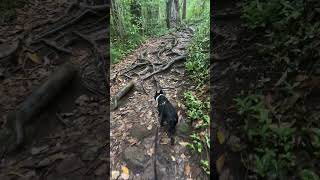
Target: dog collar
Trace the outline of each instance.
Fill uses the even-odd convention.
[[[162,94],[161,94],[156,97],[156,101],[158,104],[158,98],[161,96],[165,96]]]

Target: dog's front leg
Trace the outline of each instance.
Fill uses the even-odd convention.
[[[163,127],[164,123],[163,113],[161,113],[160,116],[160,126]]]

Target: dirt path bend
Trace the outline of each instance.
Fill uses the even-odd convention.
[[[112,66],[111,71],[111,96],[117,94],[120,89],[127,85],[130,80],[136,78],[138,79],[133,90],[128,93],[119,103],[118,108],[111,113],[111,122],[110,126],[111,130],[111,167],[114,180],[117,178],[124,179],[154,179],[154,147],[156,127],[158,126],[158,114],[154,97],[156,89],[153,78],[148,79],[144,81],[139,81],[139,74],[142,79],[152,72],[152,69],[156,70],[163,67],[169,62],[185,53],[188,45],[192,38],[193,32],[193,28],[185,28],[180,31],[163,36],[159,38],[150,39],[133,53],[119,63]],[[186,139],[191,132],[190,128],[185,122],[182,94],[186,86],[189,86],[186,81],[183,60],[174,64],[166,70],[155,75],[156,80],[164,91],[169,100],[176,105],[179,116],[179,121],[177,127],[177,134],[174,147],[170,145],[168,137],[163,129],[159,129],[159,143],[157,149],[157,156],[156,167],[158,174],[158,179],[206,179],[201,170],[193,159],[186,146]],[[125,166],[129,169],[129,178],[122,173]],[[137,64],[141,64],[146,62],[146,64],[131,70]]]

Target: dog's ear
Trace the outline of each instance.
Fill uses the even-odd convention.
[[[156,91],[154,97],[155,100],[156,98],[160,93],[159,92],[159,91]]]
[[[160,94],[164,94],[162,88],[160,91]]]

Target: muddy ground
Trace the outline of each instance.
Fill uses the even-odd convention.
[[[192,85],[188,84],[183,61],[175,63],[169,68],[154,75],[155,79],[151,78],[143,80],[145,76],[160,69],[174,59],[180,57],[186,53],[186,49],[191,40],[194,31],[192,27],[185,27],[176,32],[171,33],[158,38],[151,39],[146,42],[139,48],[119,63],[111,66],[111,95],[114,96],[134,78],[137,82],[135,86],[118,104],[121,104],[111,114],[111,167],[114,180],[115,178],[125,179],[154,179],[154,168],[157,168],[157,173],[158,179],[208,179],[199,166],[199,161],[189,150],[186,146],[188,138],[192,130],[190,126],[186,123],[185,109],[182,94],[187,88],[192,90]],[[177,108],[179,116],[179,121],[177,125],[177,131],[175,143],[172,147],[164,127],[159,130],[159,140],[156,152],[156,167],[154,166],[155,156],[155,139],[156,127],[159,127],[157,107],[154,97],[157,87],[157,82],[164,91],[169,100],[174,103]],[[146,65],[132,69],[137,64],[145,62],[147,61]],[[124,167],[129,169],[129,176],[123,173]]]
[[[108,175],[109,155],[107,150],[108,143],[109,102],[106,98],[108,93],[108,62],[104,59],[109,59],[108,48],[108,16],[109,12],[106,3],[102,1],[98,1],[90,3],[75,3],[71,1],[41,1],[33,0],[16,10],[16,19],[0,26],[0,79],[0,116],[1,136],[0,140],[1,146],[0,179],[105,179]],[[54,99],[30,120],[24,127],[26,136],[24,147],[18,151],[9,151],[10,145],[16,143],[12,139],[12,132],[8,134],[7,121],[7,115],[19,109],[19,105],[41,86],[48,78],[66,62],[71,62],[77,70],[77,75],[56,95]]]

